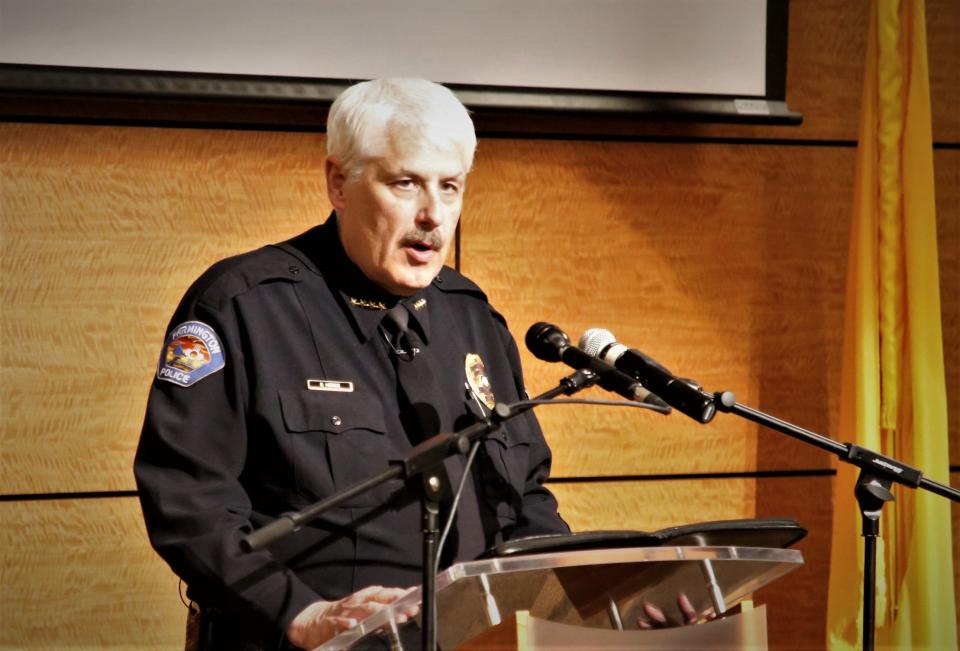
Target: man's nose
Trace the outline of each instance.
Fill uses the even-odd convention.
[[[442,212],[442,205],[440,199],[438,189],[425,186],[420,194],[420,203],[416,221],[419,226],[430,229],[438,227],[442,222],[443,217]]]

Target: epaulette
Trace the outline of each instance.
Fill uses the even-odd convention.
[[[269,244],[253,251],[224,259],[211,266],[194,284],[188,293],[193,294],[198,302],[219,309],[226,302],[263,283],[278,280],[293,282],[301,282],[302,266],[300,260],[289,253]]]
[[[486,294],[476,283],[452,268],[444,266],[433,282],[433,286],[443,292],[467,294],[483,302],[494,318],[500,322],[506,329],[507,325],[505,317],[496,310],[490,303]]]
[[[488,303],[488,298],[484,291],[475,283],[457,271],[450,267],[444,266],[433,282],[434,287],[444,292],[451,292],[471,294]]]

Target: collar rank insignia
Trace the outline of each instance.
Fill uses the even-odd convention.
[[[418,298],[413,304],[413,308],[417,311],[421,311],[427,304],[427,299],[423,298]]]
[[[366,309],[381,311],[387,309],[385,303],[378,301],[373,301],[351,297],[348,297],[349,301],[352,305]]]
[[[200,321],[188,321],[177,326],[169,333],[160,358],[156,378],[184,387],[188,387],[200,380],[224,368],[225,359],[220,340],[212,327]]]
[[[465,358],[465,370],[467,381],[474,396],[485,404],[491,411],[497,403],[491,387],[490,382],[485,369],[484,363],[479,355],[475,353],[468,353]]]

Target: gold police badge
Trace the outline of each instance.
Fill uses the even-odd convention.
[[[489,409],[493,409],[496,403],[496,400],[486,373],[484,363],[479,355],[475,353],[468,353],[465,358],[465,370],[467,381],[474,395],[486,405]]]

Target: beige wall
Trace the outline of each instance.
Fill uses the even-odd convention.
[[[135,496],[131,465],[148,387],[167,320],[183,290],[206,266],[221,257],[293,235],[322,219],[329,210],[321,180],[323,136],[305,133],[0,123],[0,342],[0,542],[0,648],[175,648],[182,643],[184,613],[173,574],[149,551]],[[807,117],[802,128],[652,124],[629,117],[587,122],[570,118],[482,117],[483,136],[462,222],[460,268],[486,289],[520,340],[532,321],[552,320],[573,335],[598,325],[713,389],[731,389],[744,402],[843,440],[836,428],[844,280],[864,42],[867,2],[795,0],[791,8],[789,103]],[[830,536],[831,480],[828,476],[795,477],[781,471],[829,470],[830,456],[726,415],[705,428],[684,419],[619,410],[556,408],[540,412],[555,455],[555,478],[587,481],[554,483],[565,516],[577,529],[620,528],[650,529],[699,520],[762,516],[795,517],[811,531],[801,546],[807,565],[756,597],[768,603],[773,648],[817,648],[822,646]],[[928,5],[935,139],[954,148],[938,148],[935,157],[952,464],[960,464],[960,143],[959,10],[955,1],[929,0]],[[523,354],[531,393],[548,388],[564,372]],[[555,134],[546,138],[503,135],[519,129]],[[718,476],[759,470],[775,473],[764,478]],[[585,131],[638,136],[577,139]]]

